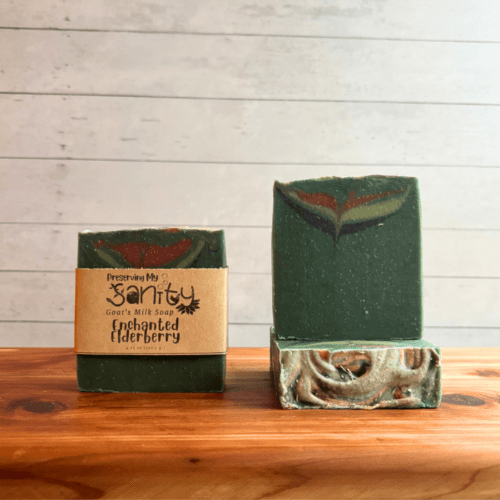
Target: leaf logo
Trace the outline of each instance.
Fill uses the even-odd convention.
[[[198,299],[193,299],[191,303],[188,305],[181,304],[177,306],[177,310],[178,310],[183,314],[193,315],[196,310],[200,308],[199,304],[200,300]]]
[[[364,230],[379,223],[397,212],[404,202],[409,190],[405,188],[399,190],[373,194],[369,195],[359,196],[352,189],[341,206],[333,195],[322,192],[308,193],[300,189],[293,188],[287,185],[276,182],[277,191],[289,205],[293,207],[306,221],[314,227],[333,236],[336,244],[343,234],[350,234]]]

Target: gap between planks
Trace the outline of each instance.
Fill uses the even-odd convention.
[[[293,98],[261,98],[239,97],[222,97],[198,96],[149,95],[133,94],[109,94],[87,93],[38,92],[30,92],[0,91],[0,95],[51,96],[74,97],[117,98],[150,99],[179,100],[233,101],[244,102],[263,102],[318,103],[345,103],[368,104],[410,105],[463,106],[498,107],[500,103],[451,102],[431,101],[399,101],[377,100],[339,99],[315,99]]]
[[[120,159],[114,158],[95,158],[52,156],[47,157],[39,156],[0,156],[0,160],[16,160],[20,161],[27,160],[68,161],[126,163],[144,163],[177,164],[210,165],[257,166],[325,166],[330,167],[342,166],[351,167],[412,168],[456,168],[489,169],[499,169],[500,165],[455,164],[437,164],[397,163],[391,164],[387,163],[331,162],[295,162],[291,161],[285,162],[244,161],[190,160],[149,159],[127,158]]]
[[[374,37],[352,36],[319,35],[279,34],[266,33],[262,34],[256,33],[241,33],[207,32],[172,31],[164,30],[131,30],[80,28],[33,27],[24,27],[0,26],[0,30],[23,31],[41,31],[66,32],[111,33],[123,33],[150,35],[200,36],[219,37],[238,37],[261,38],[281,38],[314,39],[351,40],[381,41],[396,42],[441,43],[484,44],[498,44],[500,41],[494,40],[464,40],[456,39],[452,40],[442,39],[429,39],[415,38],[393,37]]]

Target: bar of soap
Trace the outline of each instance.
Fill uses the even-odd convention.
[[[273,301],[274,323],[277,339],[328,340],[332,341],[369,340],[420,339],[422,332],[422,290],[420,204],[417,178],[370,176],[357,178],[340,178],[334,177],[296,181],[286,184],[275,182],[274,194],[273,243]]]
[[[78,249],[78,267],[92,269],[120,268],[145,269],[199,268],[226,268],[224,232],[220,230],[165,228],[167,229],[148,229],[101,232],[84,232],[79,234]],[[77,374],[78,386],[81,391],[100,392],[222,392],[224,388],[226,355],[113,355],[77,354]]]
[[[387,342],[351,341],[305,341],[279,340],[271,328],[271,369],[274,383],[280,405],[286,409],[364,409],[387,408],[434,408],[439,405],[441,398],[441,382],[440,351],[438,347],[424,340],[411,340]]]

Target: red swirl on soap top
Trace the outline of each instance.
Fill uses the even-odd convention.
[[[397,190],[358,196],[354,190],[350,191],[341,204],[339,200],[334,196],[324,192],[317,192],[309,193],[288,184],[276,183],[277,192],[281,194],[286,203],[290,204],[308,223],[334,237],[335,243],[339,241],[341,234],[351,234],[367,229],[393,215],[401,208],[408,194],[408,187]]]
[[[191,239],[185,238],[171,245],[166,246],[162,246],[151,243],[136,242],[132,242],[120,244],[113,244],[105,242],[101,240],[93,244],[97,250],[103,247],[110,249],[118,253],[134,268],[150,268],[159,267],[175,260],[187,252],[191,247],[193,243]]]
[[[348,210],[358,206],[366,204],[372,201],[396,194],[403,194],[407,189],[402,189],[400,190],[392,191],[362,196],[357,196],[356,192],[352,189],[348,194],[348,196],[342,205],[341,209],[339,214],[337,199],[333,196],[323,192],[308,193],[301,190],[297,190],[297,193],[300,198],[306,202],[316,205],[328,208],[334,211],[338,216]]]
[[[338,216],[338,205],[336,200],[334,196],[322,192],[310,193],[301,190],[297,190],[297,193],[301,199],[307,202],[312,204],[326,207],[332,209]]]

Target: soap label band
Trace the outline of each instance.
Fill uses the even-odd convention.
[[[227,268],[211,269],[76,269],[75,320],[75,352],[79,354],[177,355],[210,355],[227,353]]]

